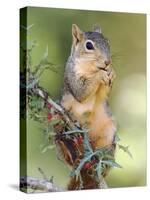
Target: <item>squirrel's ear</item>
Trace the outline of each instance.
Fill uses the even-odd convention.
[[[93,28],[94,33],[95,32],[102,33],[101,29],[98,25],[94,25]]]
[[[79,41],[81,41],[81,40],[83,37],[83,33],[80,29],[76,24],[73,24],[72,26],[72,30],[73,42],[75,46]]]

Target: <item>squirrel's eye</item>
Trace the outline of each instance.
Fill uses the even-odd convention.
[[[86,44],[86,48],[89,50],[93,50],[94,48],[93,44],[91,44],[93,43],[88,41]]]

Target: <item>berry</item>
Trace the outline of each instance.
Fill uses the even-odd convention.
[[[83,138],[84,137],[80,136],[78,138],[78,143],[81,144],[83,143]]]
[[[47,103],[47,108],[50,109],[51,109],[52,105],[49,103]]]
[[[91,162],[87,162],[84,164],[84,168],[87,169],[91,168],[92,166]]]
[[[52,117],[53,117],[51,113],[48,113],[47,116],[48,121],[51,121]]]
[[[76,148],[78,145],[78,141],[75,137],[73,140],[74,143],[73,144]]]
[[[95,147],[95,142],[94,141],[90,141],[91,146],[94,147]]]
[[[64,128],[60,125],[58,124],[54,126],[55,130],[59,132],[61,132],[63,129]]]
[[[96,162],[97,162],[94,158],[91,162],[93,166]]]

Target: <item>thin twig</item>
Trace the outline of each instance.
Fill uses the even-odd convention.
[[[76,133],[83,133],[87,132],[87,130],[83,130],[75,129],[77,130],[67,131],[62,134],[63,135],[68,135]]]

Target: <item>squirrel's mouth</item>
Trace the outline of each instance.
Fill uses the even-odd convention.
[[[100,70],[107,71],[107,69],[103,67],[99,67]]]

